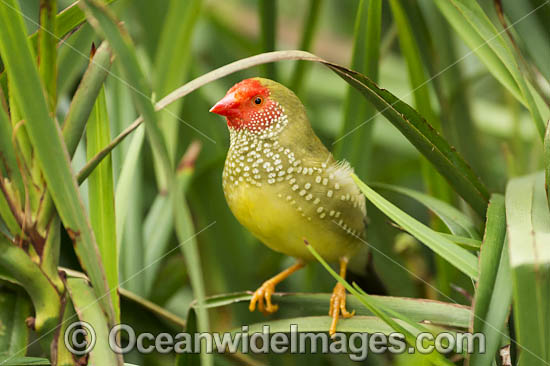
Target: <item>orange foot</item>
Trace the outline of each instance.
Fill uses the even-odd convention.
[[[258,303],[258,307],[261,312],[266,315],[276,312],[279,306],[272,304],[271,299],[272,295],[275,291],[275,286],[297,270],[301,269],[304,265],[303,261],[298,260],[294,265],[290,267],[268,280],[263,283],[261,287],[256,290],[253,295],[249,305],[249,309],[251,312],[255,310],[256,306],[256,303]],[[265,299],[265,305],[263,304]]]
[[[249,309],[251,312],[255,310],[256,306],[256,303],[258,303],[258,309],[265,315],[267,315],[276,312],[278,309],[278,305],[272,303],[271,299],[272,295],[275,291],[276,282],[272,279],[271,279],[264,282],[261,287],[256,290],[253,295],[249,305]],[[263,304],[265,299],[265,305]]]
[[[346,292],[345,288],[341,283],[337,283],[333,291],[330,301],[330,307],[329,314],[332,318],[331,325],[329,331],[329,335],[332,337],[335,333],[340,314],[345,318],[351,318],[355,313],[355,311],[351,312],[351,313],[347,311],[346,306]]]
[[[332,318],[331,327],[330,325],[329,334],[331,337],[335,334],[338,321],[340,314],[345,318],[351,318],[355,313],[355,311],[351,312],[351,313],[347,311],[346,306],[346,291],[344,287],[339,281],[334,288],[330,301],[330,307],[329,314]],[[341,257],[340,260],[340,276],[345,279],[348,259],[347,257]]]

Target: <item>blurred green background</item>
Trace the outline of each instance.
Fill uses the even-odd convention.
[[[358,30],[364,22],[368,1],[313,0],[309,1],[272,1],[234,0],[218,1],[118,0],[109,6],[129,32],[137,50],[138,60],[157,101],[175,88],[215,68],[258,53],[275,50],[304,49],[323,58],[369,74],[368,58],[378,60],[378,84],[420,111],[432,108],[444,136],[464,157],[491,192],[504,192],[508,179],[543,169],[542,146],[529,113],[495,78],[447,22],[431,0],[399,1],[413,30],[410,35],[420,55],[420,68],[429,82],[421,84],[430,105],[418,105],[399,31],[389,2],[382,1],[379,55],[373,55]],[[350,87],[332,71],[318,64],[284,61],[240,71],[200,88],[158,115],[173,165],[178,163],[193,141],[200,141],[201,150],[185,190],[200,256],[206,296],[256,289],[265,280],[291,264],[294,260],[269,250],[240,226],[229,210],[222,192],[221,175],[230,137],[223,119],[207,111],[234,83],[252,76],[268,76],[294,89],[303,102],[316,133],[330,150],[349,144],[361,149],[352,161],[360,178],[367,183],[381,182],[442,196],[426,183],[424,158],[402,134],[380,114],[363,110],[366,100],[350,97]],[[180,241],[173,228],[171,206],[163,192],[163,181],[156,171],[151,147],[134,132],[112,152],[121,287],[185,319],[194,297]],[[470,306],[474,290],[473,282],[398,227],[369,203],[367,241],[377,250],[372,250],[375,268],[389,295],[450,301]],[[86,22],[58,45],[57,119],[64,120],[74,93],[87,66],[92,42],[99,46],[101,39]],[[112,139],[138,116],[131,97],[133,87],[124,77],[117,57],[104,84]],[[248,311],[247,301],[208,310],[211,331],[224,331],[248,324],[283,318],[326,314],[304,306],[281,307],[278,313],[268,317]],[[215,364],[243,364],[297,365],[306,362],[320,365],[353,364],[346,355],[269,355],[242,358],[215,355]],[[316,262],[276,287],[281,292],[330,293],[336,281]],[[144,304],[122,296],[122,321],[147,331],[173,329],[173,324],[144,310]],[[385,197],[413,217],[441,231],[447,230],[425,206],[401,194],[381,190]],[[363,365],[421,365],[413,356],[372,355]],[[149,365],[173,365],[173,355],[140,355],[136,353],[125,357],[126,362]],[[20,0],[29,34],[37,30],[39,0]],[[68,236],[63,232],[60,265],[77,270],[81,269]],[[521,23],[539,29],[550,18],[548,5]],[[478,228],[484,223],[456,194],[451,193],[444,199],[473,217]],[[87,162],[85,137],[81,142],[71,162],[75,172]],[[513,4],[516,0],[502,1],[508,19],[519,19],[525,14]],[[478,1],[495,25],[500,23],[492,0]],[[363,124],[357,131],[347,136],[349,113]],[[529,45],[520,42],[519,46],[534,64],[539,64]],[[81,186],[81,193],[88,208],[88,187],[85,181]],[[58,0],[58,11],[73,3],[67,0]],[[528,11],[538,5],[537,1],[525,1]],[[515,35],[530,31],[519,26],[513,29]],[[363,141],[352,140],[354,133],[362,133]],[[30,353],[42,354],[36,345]]]

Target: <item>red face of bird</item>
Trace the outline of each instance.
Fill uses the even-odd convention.
[[[231,129],[239,130],[245,128],[252,132],[260,132],[270,127],[277,119],[283,115],[283,111],[281,106],[277,102],[270,98],[270,90],[265,86],[257,78],[246,79],[234,85],[221,100],[216,103],[209,111],[226,117],[228,126]]]

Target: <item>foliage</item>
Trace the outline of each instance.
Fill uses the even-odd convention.
[[[340,2],[332,0],[286,1],[201,1],[0,0],[0,351],[0,365],[186,365],[299,364],[349,364],[348,355],[140,354],[115,355],[108,346],[108,329],[121,322],[152,333],[235,331],[248,324],[251,332],[270,324],[271,332],[288,331],[291,324],[298,324],[301,331],[326,332],[331,321],[327,314],[331,287],[339,280],[349,290],[348,305],[357,315],[338,324],[341,332],[402,332],[411,347],[418,332],[482,332],[486,337],[486,352],[419,355],[369,355],[367,365],[502,365],[508,355],[513,366],[533,366],[550,364],[550,127],[549,38],[543,34],[550,19],[550,6],[543,0],[411,0]],[[288,264],[286,258],[267,249],[238,224],[225,204],[220,178],[228,143],[227,128],[207,110],[234,82],[256,75],[274,78],[295,90],[305,105],[316,133],[337,157],[349,160],[356,169],[354,179],[368,201],[369,222],[364,254],[369,250],[374,265],[362,255],[349,265],[359,280],[375,269],[388,293],[380,295],[367,294],[368,282],[347,283],[309,246],[318,261],[288,280],[273,297],[282,309],[268,319],[246,310],[251,291]],[[71,355],[62,340],[66,329],[78,319],[92,324],[97,333],[97,344],[88,356]]]

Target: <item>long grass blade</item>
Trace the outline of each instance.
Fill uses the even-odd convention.
[[[550,307],[550,252],[547,248],[550,241],[550,213],[544,191],[544,174],[540,173],[513,179],[508,183],[505,196],[507,227],[512,278],[514,312],[515,318],[514,324],[517,337],[518,359],[518,364],[543,365],[550,361],[550,354],[548,346],[550,342],[550,327],[548,314]]]
[[[189,70],[189,66],[191,58],[192,38],[196,24],[202,8],[202,0],[184,1],[174,0],[170,2],[166,20],[163,28],[155,60],[155,74],[154,91],[159,97],[163,97],[184,82]],[[176,159],[178,140],[178,132],[180,123],[177,119],[183,102],[178,101],[159,114],[159,124],[167,144],[167,148],[172,164]],[[157,174],[157,180],[161,191],[165,190],[166,185]]]
[[[88,363],[95,365],[123,365],[122,355],[114,352],[109,345],[109,333],[108,320],[105,316],[86,280],[79,278],[67,278],[67,288],[79,319],[91,325],[93,329],[96,341],[95,345],[89,354]],[[86,332],[87,344],[91,344],[91,334]]]
[[[354,178],[359,188],[370,202],[372,203],[404,229],[439,255],[452,265],[472,279],[476,279],[478,275],[477,260],[473,254],[462,248],[455,245],[450,241],[404,212],[395,206],[354,176]]]
[[[53,332],[59,321],[61,306],[61,299],[56,289],[40,269],[21,248],[7,241],[4,237],[0,236],[0,249],[2,253],[0,257],[0,268],[4,271],[12,276],[25,290],[31,299],[35,312],[33,323],[34,328],[40,335],[44,335],[49,341],[53,340]],[[18,352],[12,353],[12,356],[20,357],[24,355],[21,348]]]
[[[145,137],[145,132],[144,127],[137,130],[131,141],[122,166],[116,188],[115,198],[116,208],[117,246],[119,251],[121,279],[124,287],[140,295],[145,295],[145,283],[142,278],[136,276],[144,267],[144,254],[145,250],[141,233],[141,226],[126,228],[128,225],[140,223],[142,215],[142,192],[141,165],[143,144]]]
[[[0,364],[3,358],[7,358],[15,356],[19,353],[19,357],[25,355],[20,353],[20,349],[25,349],[28,342],[30,331],[26,324],[26,319],[32,315],[31,303],[27,295],[19,289],[11,289],[4,287],[0,292],[0,302],[2,305],[2,312],[0,312],[0,323],[3,327],[3,331],[0,335]]]
[[[54,113],[57,97],[57,66],[56,62],[57,56],[57,40],[55,37],[55,33],[57,26],[56,22],[57,6],[57,0],[40,0],[40,27],[38,31],[38,68],[40,76],[46,92],[46,97],[50,110]]]
[[[302,33],[302,37],[299,45],[299,49],[305,51],[310,51],[318,26],[323,0],[310,0],[303,32]],[[290,89],[294,91],[295,94],[301,97],[308,68],[308,64],[304,62],[297,62],[293,71],[290,82]]]
[[[144,118],[147,132],[147,136],[157,159],[161,162],[158,169],[161,169],[161,175],[165,178],[167,183],[171,185],[173,173],[166,145],[163,136],[158,127],[156,115],[151,99],[151,88],[147,84],[146,79],[138,61],[135,49],[131,39],[126,31],[118,26],[118,22],[108,9],[104,4],[94,0],[85,0],[79,4],[84,8],[87,17],[96,30],[105,36],[119,59],[122,66],[122,70],[128,82],[132,85],[133,97],[137,109]]]
[[[365,97],[391,122],[395,125],[414,146],[429,160],[442,176],[446,178],[451,187],[467,201],[477,213],[481,215],[485,212],[488,198],[487,190],[463,159],[449,143],[440,135],[411,107],[398,99],[386,90],[381,89],[365,76],[334,64],[327,63],[327,65],[346,81],[362,92]]]
[[[464,248],[478,251],[481,247],[482,243],[481,240],[473,239],[468,237],[458,236],[456,235],[439,232],[439,234]]]
[[[471,311],[469,307],[452,303],[413,298],[371,295],[370,297],[384,308],[400,312],[417,323],[427,319],[433,324],[441,326],[456,328],[468,328],[471,317]],[[325,315],[331,294],[311,293],[274,293],[273,298],[274,303],[281,304],[281,309],[296,309],[300,312],[307,309],[309,315]],[[249,302],[252,296],[249,292],[238,292],[240,293],[220,294],[205,298],[204,307],[211,309],[241,303]],[[348,308],[356,310],[356,315],[365,316],[372,316],[373,314],[369,309],[364,307],[358,299],[352,296],[345,300]]]
[[[508,253],[505,245],[506,223],[506,216],[503,196],[495,194],[491,198],[487,214],[487,220],[483,246],[480,255],[480,278],[478,282],[474,302],[474,309],[470,332],[480,332],[485,335],[486,343],[486,348],[484,352],[477,351],[470,356],[470,366],[493,366],[494,358],[506,330],[506,318],[509,312],[512,296],[512,290],[510,286],[511,278]]]
[[[205,297],[205,292],[203,274],[192,218],[185,197],[185,192],[190,182],[194,169],[194,162],[198,153],[198,149],[200,145],[197,145],[185,156],[179,165],[177,172],[176,189],[173,197],[174,221],[176,234],[180,243],[181,249],[185,257],[186,265],[194,295],[198,305],[197,311],[198,329],[199,332],[209,331],[209,323],[208,314],[206,308],[202,307]],[[206,352],[201,352],[201,365],[212,365],[213,361],[212,356]]]
[[[545,55],[550,54],[550,43],[545,35],[544,25],[542,24],[537,16],[525,16],[543,3],[537,5],[535,1],[530,5],[528,0],[524,2],[507,0],[503,2],[505,13],[509,18],[511,23],[518,23],[513,27],[522,41],[526,50],[546,80],[550,81],[550,66]]]
[[[120,320],[120,303],[117,290],[119,274],[118,265],[118,256],[116,236],[116,228],[112,164],[111,158],[107,157],[94,170],[88,179],[88,188],[90,219],[95,235],[104,266],[111,297],[117,320]],[[110,141],[110,132],[104,87],[100,89],[99,94],[91,112],[90,117],[86,126],[87,156],[92,157]]]
[[[452,234],[476,239],[482,239],[475,224],[469,217],[448,203],[421,192],[406,188],[382,183],[374,183],[369,186],[375,188],[395,192],[409,197],[415,200],[425,206],[442,220]]]
[[[262,52],[270,52],[276,50],[277,22],[277,0],[260,0],[258,3],[258,8],[261,27],[261,48]],[[270,79],[276,80],[277,78],[275,64],[270,63],[270,64],[265,65],[265,76]]]
[[[107,43],[103,42],[97,50],[92,56],[88,67],[72,99],[66,116],[62,126],[62,131],[66,146],[71,157],[73,155],[84,132],[86,123],[89,118],[102,86],[109,72],[112,62],[112,53]]]
[[[0,216],[6,225],[12,235],[20,234],[21,230],[18,220],[14,215],[13,210],[20,207],[14,207],[13,197],[15,196],[14,191],[19,192],[24,192],[23,182],[20,174],[12,141],[12,128],[8,117],[3,108],[0,108],[0,156],[1,160],[0,167],[0,179],[3,179],[0,183],[0,188],[2,188],[0,192]],[[12,205],[9,204],[6,198],[11,195]],[[8,190],[8,182],[11,182],[11,190]]]
[[[88,54],[95,36],[93,29],[89,24],[84,24],[74,31],[63,43],[58,46],[57,69],[58,69],[57,88],[58,96],[61,98],[66,95],[71,95],[75,84],[82,78],[82,72],[88,64],[89,60],[82,56]]]
[[[500,195],[493,195],[490,201],[487,213],[487,219],[483,244],[481,249],[480,258],[480,277],[477,286],[474,310],[473,325],[473,331],[480,331],[482,327],[482,322],[487,316],[489,307],[489,303],[496,280],[498,268],[501,261],[502,248],[504,247],[506,228],[506,215],[504,205],[504,197]]]
[[[48,278],[51,283],[57,288],[58,292],[62,293],[64,290],[64,285],[59,275],[58,269],[60,252],[61,237],[60,233],[61,229],[59,217],[56,214],[51,220],[46,235],[42,258],[40,265],[41,269]]]
[[[64,225],[74,242],[75,250],[83,267],[89,275],[97,296],[101,301],[110,320],[114,322],[114,311],[109,297],[102,297],[108,290],[105,274],[94,236],[84,209],[75,178],[71,171],[69,156],[62,140],[59,126],[51,117],[29,43],[17,3],[13,0],[0,3],[0,19],[4,27],[10,32],[0,32],[0,52],[6,65],[6,69],[13,86],[12,91],[25,120],[25,126],[35,151],[50,193]]]
[[[64,9],[56,15],[56,19],[55,21],[56,25],[54,33],[55,39],[60,40],[76,28],[85,22],[86,20],[84,13],[79,6],[79,1],[75,1],[69,6]],[[29,39],[34,46],[36,47],[38,43],[38,31],[29,36]],[[104,3],[109,5],[117,0],[105,0]]]
[[[144,285],[146,294],[150,295],[153,288],[153,283],[162,264],[157,260],[166,252],[173,230],[173,210],[171,209],[173,204],[166,195],[159,194],[155,199],[144,221],[143,230],[143,234],[144,242],[149,244],[145,248],[145,253],[143,253],[143,260],[144,264],[148,269],[145,275]]]
[[[316,251],[313,246],[306,242],[308,249],[313,255],[338,282],[344,285],[347,290],[351,293],[366,307],[377,317],[379,318],[391,328],[396,331],[404,335],[406,342],[412,347],[416,347],[416,336],[418,333],[427,331],[426,327],[417,323],[396,311],[391,310],[383,307],[356,285],[352,286],[336,273]],[[426,355],[426,360],[433,365],[452,365],[454,364],[443,357],[438,352]]]
[[[531,92],[531,86],[523,77],[516,59],[508,44],[477,2],[473,0],[437,0],[436,3],[443,14],[462,38],[486,65],[489,71],[522,103],[529,109],[534,123],[541,137],[543,137],[545,128],[540,110]]]
[[[486,184],[491,184],[493,175],[488,173],[485,159],[479,159],[479,154],[483,151],[480,144],[480,137],[473,120],[472,111],[472,104],[469,97],[470,86],[462,81],[466,78],[464,67],[454,64],[459,62],[459,45],[455,36],[444,17],[433,2],[420,2],[418,5],[421,9],[426,21],[424,25],[426,36],[432,39],[431,47],[428,47],[431,58],[430,75],[432,79],[440,107],[439,113],[442,123],[442,131],[452,145],[457,146],[457,150],[464,156],[467,161]]]
[[[544,156],[545,178],[545,186],[546,196],[549,207],[550,207],[550,119],[547,124],[544,143]]]
[[[345,136],[352,130],[351,141],[337,140],[334,147],[335,157],[347,160],[351,163],[359,177],[365,178],[368,167],[370,152],[372,148],[370,138],[373,126],[373,120],[375,116],[375,111],[371,104],[364,104],[361,92],[349,85],[343,107],[343,122],[340,136]],[[355,22],[354,41],[351,65],[351,69],[363,73],[377,83],[380,53],[380,44],[382,4],[381,0],[363,1],[359,2]]]

